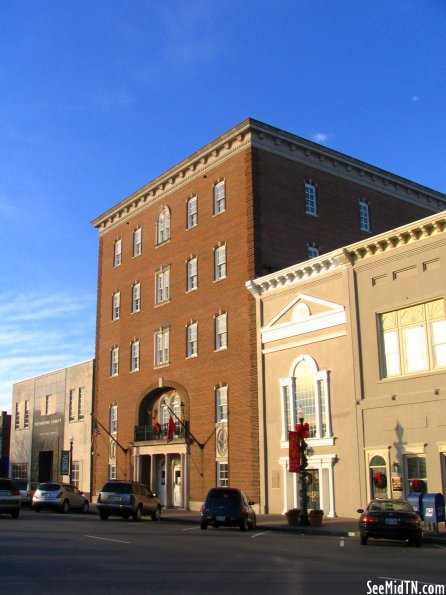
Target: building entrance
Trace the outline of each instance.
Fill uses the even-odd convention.
[[[44,482],[49,482],[53,480],[53,451],[39,451],[39,458],[38,481],[39,483]]]

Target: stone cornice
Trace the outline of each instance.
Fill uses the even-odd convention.
[[[446,207],[446,195],[413,182],[313,142],[255,120],[248,118],[126,198],[91,222],[101,234],[121,223],[141,210],[161,201],[166,200],[170,193],[177,190],[197,177],[202,176],[214,167],[237,153],[250,147],[269,152],[354,182],[367,188],[396,197],[403,201],[421,206],[434,212],[438,212]]]
[[[259,278],[246,282],[247,289],[255,296],[261,296],[268,292],[290,286],[301,281],[306,281],[332,271],[349,265],[354,266],[368,258],[374,257],[429,238],[442,235],[446,242],[446,210],[414,222],[339,249]]]

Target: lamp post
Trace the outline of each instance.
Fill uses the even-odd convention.
[[[306,470],[308,461],[307,460],[307,444],[305,440],[305,436],[306,432],[304,428],[304,413],[302,409],[299,409],[298,414],[300,426],[299,438],[300,440],[300,469],[299,473],[300,487],[300,507],[299,526],[307,526],[310,524],[308,516],[308,506],[307,483],[307,474]]]
[[[69,479],[71,485],[73,481],[73,446],[74,438],[72,435],[69,437],[70,447],[69,467]]]

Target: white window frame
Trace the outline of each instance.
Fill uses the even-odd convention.
[[[132,313],[135,313],[140,312],[141,306],[141,285],[138,281],[138,283],[135,283],[132,287]]]
[[[118,376],[119,374],[119,347],[113,347],[111,351],[111,368],[110,372],[112,377]]]
[[[187,202],[187,230],[197,226],[198,222],[198,200],[197,196],[192,196]]]
[[[114,243],[114,251],[113,266],[116,267],[121,265],[122,261],[122,239],[117,239]]]
[[[16,403],[15,407],[15,411],[14,428],[16,430],[20,429],[20,407],[19,403]]]
[[[134,230],[133,235],[133,257],[136,257],[141,255],[142,251],[142,229],[143,228],[139,227]]]
[[[316,185],[309,182],[305,182],[305,213],[311,215],[316,216],[318,215],[317,194],[316,189]]]
[[[187,291],[192,291],[198,289],[198,261],[197,257],[191,257],[187,262]]]
[[[83,420],[85,417],[86,395],[86,390],[83,386],[78,389],[78,410],[77,408],[78,416],[78,420]]]
[[[111,407],[110,405],[109,416],[109,422],[110,434],[115,435],[117,434],[118,424],[118,406],[116,405],[112,405]]]
[[[156,332],[154,336],[154,360],[155,366],[165,365],[169,364],[169,352],[170,328],[164,328]]]
[[[156,232],[157,246],[169,240],[171,236],[171,219],[170,210],[166,205],[159,214],[157,218]]]
[[[217,387],[215,390],[216,410],[216,419],[217,423],[226,422],[228,421],[228,389],[227,385]]]
[[[131,354],[130,352],[131,359],[131,363],[130,368],[131,372],[139,371],[140,361],[140,340],[136,340],[131,343]]]
[[[109,464],[109,480],[116,480],[117,477],[116,472],[116,465],[114,462],[113,464]]]
[[[226,243],[214,249],[214,281],[218,281],[226,278],[227,274],[227,265]]]
[[[359,200],[359,209],[360,231],[371,232],[371,228],[370,211],[368,202],[364,200]]]
[[[227,339],[227,313],[222,313],[215,317],[215,350],[219,351],[227,349],[228,340]]]
[[[157,305],[168,302],[170,298],[170,267],[165,267],[156,273],[155,282],[155,289],[156,293],[155,297],[155,301]]]
[[[197,357],[198,353],[198,322],[193,322],[188,324],[186,328],[187,357],[189,358],[193,357]]]
[[[214,211],[214,215],[218,215],[226,211],[226,197],[225,180],[222,180],[214,185],[213,192]]]
[[[112,300],[112,321],[119,320],[120,316],[120,291],[115,291],[117,292],[113,293]]]
[[[68,421],[71,422],[75,421],[74,407],[75,395],[75,389],[70,389],[69,392],[68,414]]]
[[[217,461],[216,464],[216,482],[218,487],[225,487],[229,486],[229,468],[227,462],[223,462]]]
[[[29,429],[30,425],[30,413],[29,400],[25,400],[24,403],[24,421],[23,428],[25,429]]]

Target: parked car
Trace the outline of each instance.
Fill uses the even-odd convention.
[[[4,513],[11,514],[12,518],[17,519],[19,516],[21,503],[20,500],[20,491],[13,480],[5,478],[0,478],[0,514]]]
[[[85,495],[78,490],[78,488],[73,485],[57,482],[40,483],[34,494],[32,501],[32,508],[37,512],[45,508],[55,509],[65,513],[72,509],[76,509],[84,513],[88,512],[89,508],[89,502]]]
[[[365,511],[361,508],[357,510],[361,515],[359,519],[360,540],[362,545],[366,545],[369,538],[399,540],[407,540],[415,546],[420,547],[422,540],[422,531],[420,518],[409,503],[403,500],[379,499],[370,501]]]
[[[15,479],[14,481],[19,490],[20,490],[21,504],[32,505],[32,500],[34,493],[37,488],[39,484],[36,482],[28,482],[27,480]]]
[[[209,490],[204,503],[201,508],[201,529],[206,530],[209,524],[215,527],[224,526],[232,526],[239,527],[243,532],[249,528],[255,529],[256,525],[256,514],[252,507],[254,502],[249,499],[244,491],[236,488],[226,487],[217,487]]]
[[[151,516],[153,521],[158,521],[161,517],[161,504],[155,493],[152,493],[148,486],[137,482],[114,480],[106,483],[101,490],[98,496],[97,502],[97,506],[101,520],[105,520],[110,516],[119,516],[125,519],[132,517],[134,521],[140,521],[142,516],[147,515]]]

